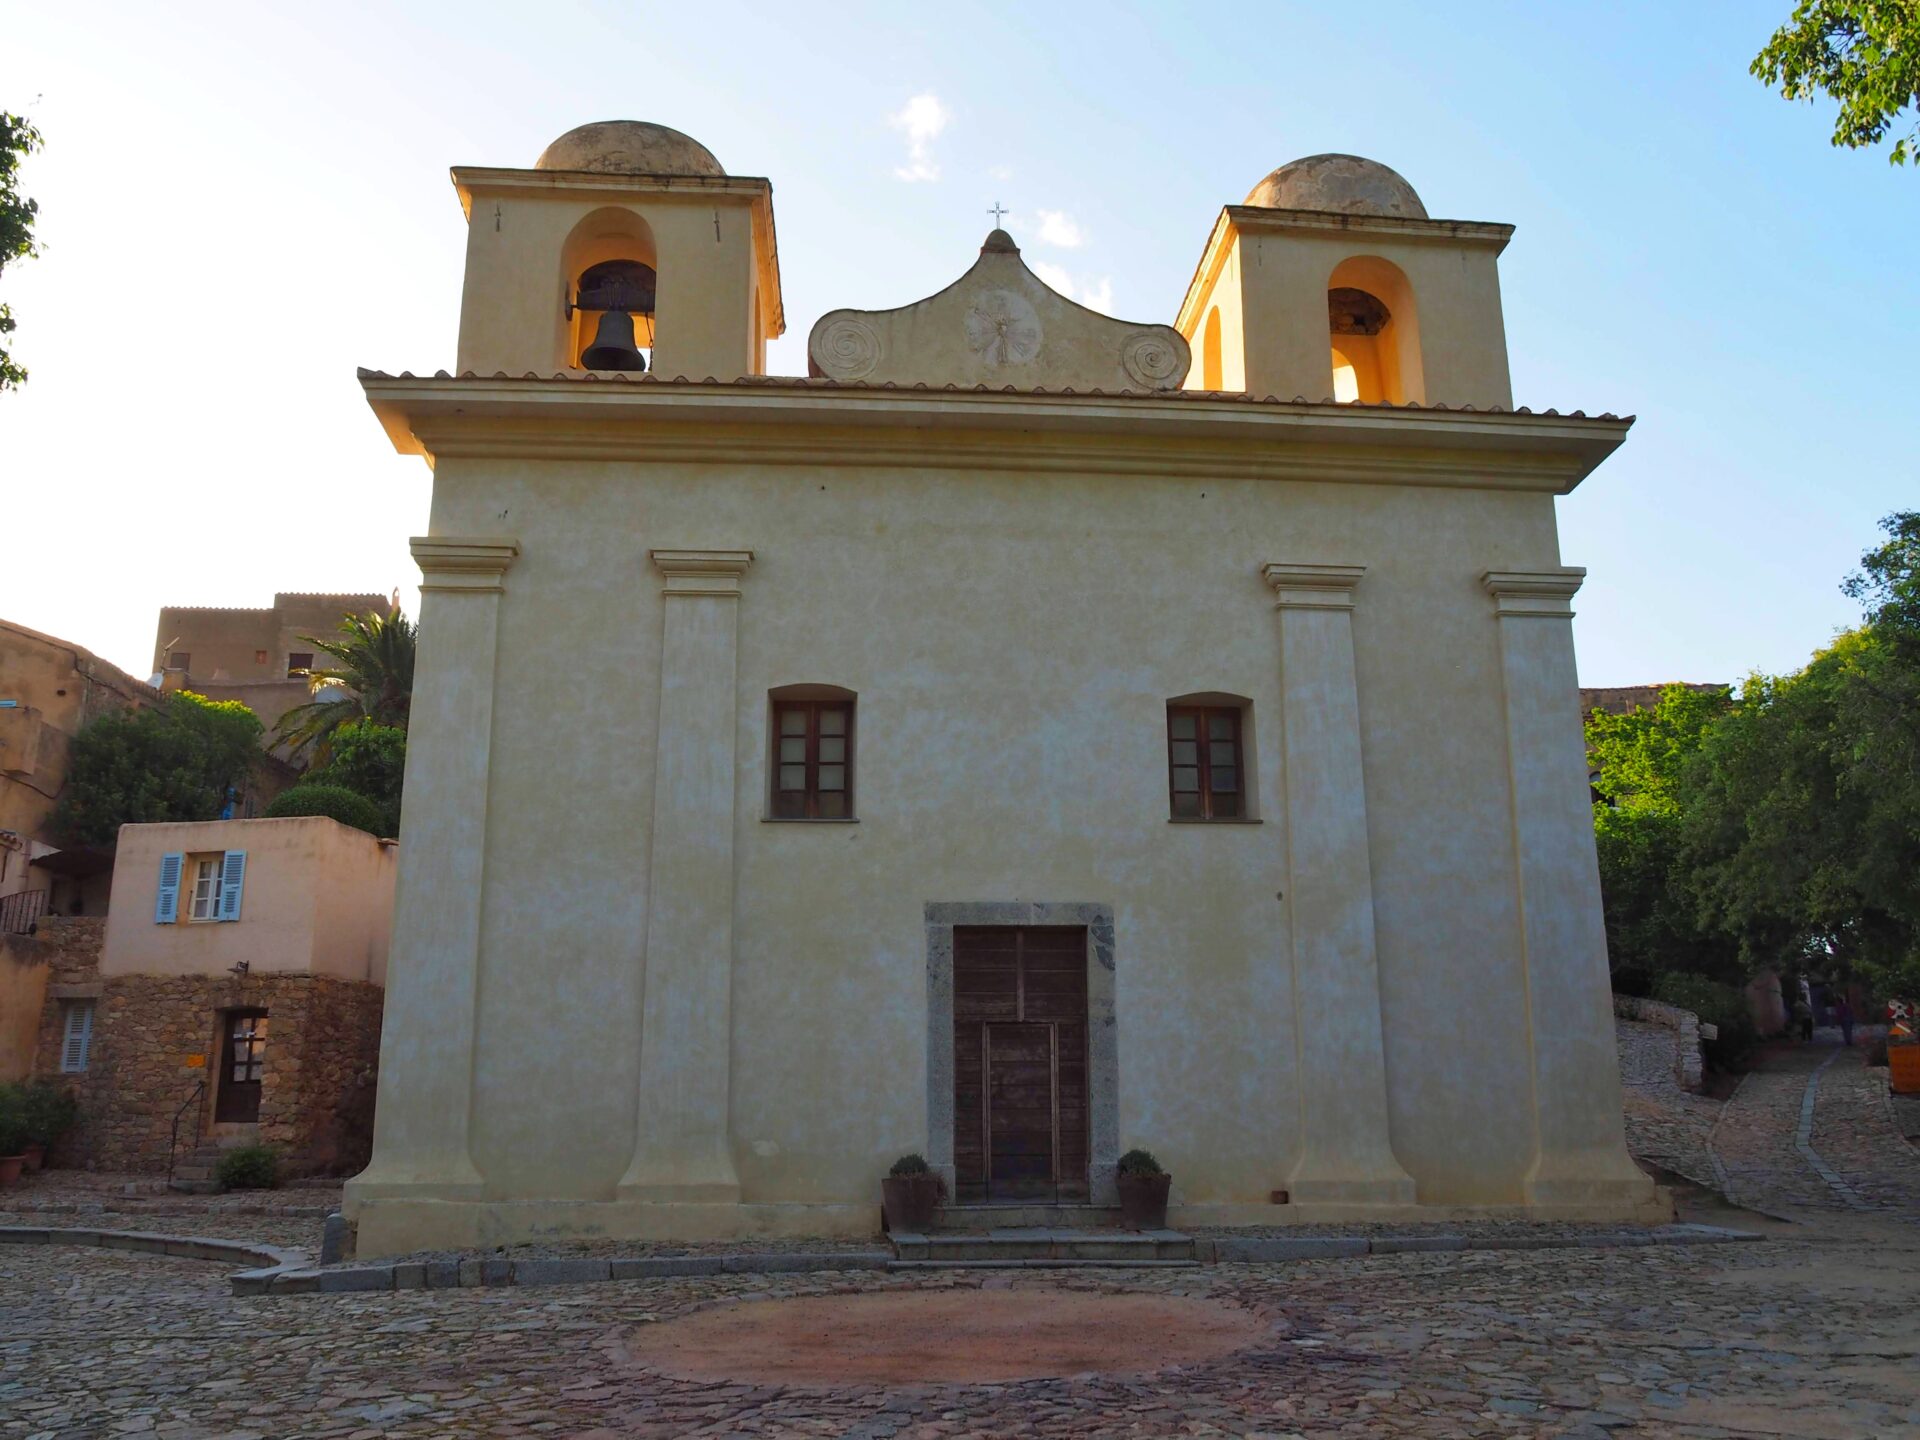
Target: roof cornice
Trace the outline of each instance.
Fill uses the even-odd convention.
[[[865,387],[769,378],[726,383],[390,376],[362,371],[360,382],[398,451],[437,457],[611,459],[706,463],[869,466],[1126,474],[1391,484],[1567,493],[1622,442],[1631,418],[1276,401],[1209,393],[1089,395],[1027,391]]]
[[[1355,234],[1492,249],[1496,255],[1503,250],[1516,230],[1512,224],[1283,209],[1240,205],[1225,207],[1224,214],[1237,228],[1249,232],[1278,231],[1327,235]]]

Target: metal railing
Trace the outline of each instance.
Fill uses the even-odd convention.
[[[48,895],[47,889],[20,892],[0,898],[0,934],[31,934],[38,918],[45,912]]]
[[[206,1091],[206,1083],[204,1079],[195,1082],[194,1088],[176,1111],[172,1121],[169,1150],[168,1185],[172,1185],[177,1157],[178,1135],[180,1123],[189,1109],[202,1100]],[[192,1138],[197,1145],[199,1130],[198,1116],[196,1116]]]

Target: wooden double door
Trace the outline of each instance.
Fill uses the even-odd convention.
[[[958,1202],[1083,1201],[1088,1198],[1089,1120],[1087,994],[1087,933],[1084,927],[955,927],[954,936],[955,1160]]]

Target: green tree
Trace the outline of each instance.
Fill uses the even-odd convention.
[[[1674,685],[1663,688],[1653,709],[1638,708],[1622,716],[1597,711],[1587,719],[1586,734],[1590,766],[1598,771],[1594,816],[1610,961],[1619,984],[1636,988],[1660,974],[1684,972],[1729,982],[1740,980],[1738,950],[1723,933],[1701,928],[1687,870],[1681,861],[1682,777],[1706,734],[1733,705],[1726,688],[1704,691]]]
[[[20,161],[43,146],[42,134],[24,117],[0,110],[0,272],[11,262],[39,254],[32,230],[38,213],[37,202],[18,193],[17,183]],[[28,372],[12,358],[9,338],[18,327],[7,305],[0,303],[0,391],[20,386],[28,377]]]
[[[350,721],[368,719],[404,730],[409,716],[416,647],[416,627],[399,612],[386,619],[376,613],[345,617],[333,639],[302,637],[336,663],[310,672],[315,695],[333,686],[345,692],[332,698],[319,698],[288,711],[276,725],[276,735],[296,756],[310,751],[317,764],[326,764],[335,732]]]
[[[333,732],[330,741],[330,758],[326,764],[309,772],[303,784],[344,787],[365,797],[379,807],[383,820],[382,835],[399,835],[407,733],[400,726],[383,725],[371,719],[347,721]]]
[[[1841,636],[1796,675],[1750,679],[1738,708],[1707,736],[1683,786],[1683,861],[1690,867],[1702,923],[1731,932],[1752,964],[1806,964],[1860,977],[1884,992],[1920,993],[1920,515],[1906,511],[1882,521],[1889,540],[1868,554],[1844,588],[1868,604],[1867,625]]]
[[[388,834],[380,807],[365,796],[342,786],[301,782],[275,798],[264,812],[265,818],[323,816],[376,836]]]
[[[1788,23],[1777,30],[1750,66],[1751,73],[1790,100],[1809,100],[1822,91],[1840,104],[1831,141],[1835,147],[1863,148],[1881,143],[1903,111],[1920,101],[1920,4],[1913,0],[1799,0]],[[1890,163],[1901,164],[1920,154],[1920,122],[1907,135],[1896,139],[1889,154]]]
[[[66,783],[52,821],[53,832],[67,845],[102,846],[113,843],[122,824],[217,819],[233,795],[243,788],[257,759],[262,726],[251,710],[239,702],[214,702],[188,691],[169,695],[156,707],[115,710],[95,718],[73,738]]]

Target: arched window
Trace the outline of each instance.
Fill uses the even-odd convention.
[[[1329,355],[1333,398],[1343,403],[1422,403],[1424,399],[1417,312],[1411,286],[1400,268],[1380,258],[1363,256],[1344,260],[1330,275],[1328,290]]]
[[[568,368],[644,370],[654,342],[657,283],[657,252],[651,228],[642,216],[620,207],[605,207],[580,220],[563,246],[562,277],[564,296],[559,344],[561,364]]]
[[[777,687],[769,692],[771,758],[768,816],[774,820],[850,820],[854,817],[855,693],[842,687],[820,684],[799,684]]]
[[[1215,306],[1210,308],[1204,328],[1202,351],[1202,387],[1210,392],[1223,389],[1222,324],[1219,309]]]
[[[1252,782],[1253,743],[1251,702],[1244,697],[1221,692],[1198,692],[1169,699],[1166,705],[1167,745],[1170,820],[1177,821],[1243,821],[1255,818],[1255,788]]]

